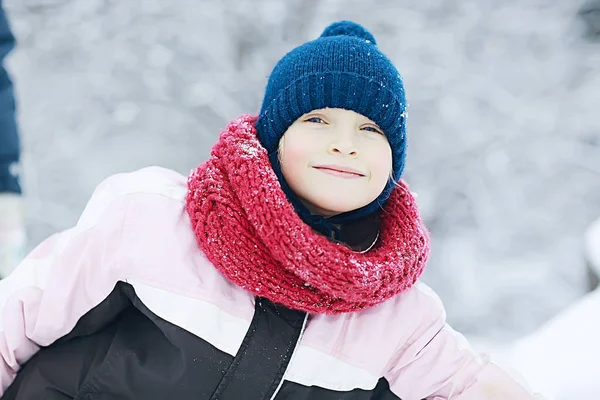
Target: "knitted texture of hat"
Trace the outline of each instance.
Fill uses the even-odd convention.
[[[230,123],[212,149],[210,158],[189,175],[186,207],[199,247],[211,263],[230,281],[252,293],[288,307],[313,313],[334,314],[356,311],[379,304],[413,286],[423,271],[429,254],[429,235],[422,221],[414,198],[405,183],[400,181],[393,191],[384,209],[379,240],[370,251],[358,253],[343,245],[332,242],[303,223],[284,193],[271,167],[267,152],[258,140],[254,125],[257,117],[245,115]]]
[[[282,182],[284,190],[293,203],[298,206],[282,175],[277,154],[279,141],[289,126],[302,115],[316,109],[329,108],[340,108],[354,111],[371,119],[384,131],[392,150],[392,178],[379,197],[369,205],[338,217],[336,221],[341,222],[364,216],[380,207],[389,196],[394,185],[399,180],[404,169],[406,154],[406,103],[404,86],[401,76],[390,60],[379,50],[372,34],[361,25],[348,21],[341,21],[328,26],[319,38],[293,49],[278,62],[269,78],[256,127],[258,131],[260,141],[269,153],[274,170]]]

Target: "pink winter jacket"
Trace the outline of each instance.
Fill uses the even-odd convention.
[[[105,299],[119,281],[132,285],[144,305],[160,317],[208,341],[221,350],[234,355],[242,342],[253,313],[253,296],[230,283],[212,267],[197,247],[185,208],[186,178],[170,170],[152,167],[132,173],[115,175],[99,185],[75,227],[52,236],[31,252],[12,275],[0,282],[0,395],[10,385],[22,365],[43,346],[48,346],[71,331],[81,317]],[[358,388],[373,388],[380,376],[387,379],[393,392],[404,400],[430,399],[441,400],[532,399],[532,395],[487,358],[474,353],[464,338],[446,323],[444,309],[438,297],[424,283],[418,283],[408,291],[378,306],[358,313],[333,316],[311,315],[291,363],[285,373],[284,379],[307,385],[341,388],[350,384]]]

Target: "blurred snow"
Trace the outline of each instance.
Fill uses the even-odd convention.
[[[471,1],[429,0],[413,1],[381,0],[376,3],[356,0],[175,0],[4,0],[20,45],[8,63],[18,90],[24,146],[24,166],[30,235],[34,244],[56,231],[73,225],[96,184],[110,174],[156,163],[185,173],[207,157],[221,127],[240,112],[258,112],[267,76],[277,60],[294,46],[315,38],[330,21],[352,18],[368,27],[404,76],[411,105],[409,112],[410,148],[406,179],[416,193],[433,237],[433,252],[425,279],[444,299],[450,321],[457,330],[501,341],[528,333],[585,292],[582,232],[600,212],[600,43],[585,39],[577,0],[483,0]]]
[[[531,390],[544,394],[550,400],[597,400],[600,389],[600,382],[598,378],[598,354],[600,354],[600,319],[596,318],[600,312],[600,290],[595,290],[582,298],[545,324],[537,331],[520,339],[509,345],[505,343],[491,343],[486,339],[481,341],[471,337],[471,344],[478,350],[484,350],[491,353],[491,358],[504,369],[523,378]]]

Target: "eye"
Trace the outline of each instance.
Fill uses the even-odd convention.
[[[379,129],[373,126],[366,126],[361,129],[371,132],[376,133],[383,135],[383,132]]]
[[[306,119],[305,122],[308,122],[320,124],[325,123],[325,122],[322,118],[318,117],[310,117]]]

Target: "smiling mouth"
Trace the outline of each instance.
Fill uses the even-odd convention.
[[[357,170],[349,168],[338,166],[314,166],[313,168],[327,174],[347,179],[353,179],[362,178],[366,175]]]

